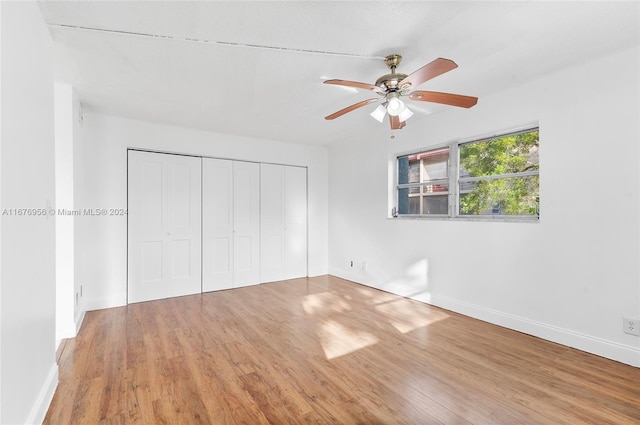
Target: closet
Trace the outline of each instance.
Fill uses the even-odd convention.
[[[128,303],[239,287],[274,281],[307,276],[307,169],[303,167],[157,153],[129,150],[128,200]]]

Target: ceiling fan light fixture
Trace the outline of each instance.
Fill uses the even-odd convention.
[[[354,81],[333,79],[324,81],[324,83],[371,91],[382,97],[381,103],[370,115],[379,122],[383,122],[386,115],[389,115],[389,123],[392,130],[399,130],[406,126],[406,122],[414,113],[400,98],[406,96],[415,101],[436,103],[465,108],[469,108],[475,105],[478,101],[477,97],[467,96],[450,93],[420,90],[411,92],[413,88],[451,70],[455,69],[458,65],[450,59],[438,58],[427,64],[410,74],[397,73],[396,69],[401,59],[401,55],[393,54],[385,57],[385,63],[391,72],[382,76],[376,80],[375,84],[371,84]],[[371,98],[349,106],[325,117],[326,120],[332,120],[354,110],[378,101],[379,99]],[[431,113],[416,106],[411,106],[426,113]]]
[[[398,93],[390,93],[388,96],[387,112],[392,116],[397,116],[401,114],[406,108],[403,102],[399,98]]]
[[[385,116],[387,111],[384,105],[379,105],[370,115],[375,119],[381,123],[383,122]]]
[[[408,107],[404,107],[406,108],[398,115],[399,120],[402,122],[403,122],[410,118],[413,114],[413,113]]]

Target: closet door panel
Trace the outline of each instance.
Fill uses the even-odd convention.
[[[306,168],[280,165],[261,164],[261,281],[266,282],[303,277],[307,276],[307,181]]]
[[[284,212],[285,170],[283,166],[268,164],[261,164],[261,283],[281,280],[285,279],[285,263]]]
[[[285,274],[284,279],[291,279],[307,276],[307,168],[286,166],[285,169],[285,197],[284,201],[285,229]]]
[[[223,160],[203,158],[203,188],[202,192],[203,204],[203,292],[232,288],[233,282],[233,161]]]
[[[256,163],[236,161],[233,164],[233,221],[234,225],[233,250],[233,263],[234,287],[241,287],[260,283],[260,165]]]
[[[136,151],[129,151],[128,158],[128,299],[130,303],[197,293],[201,291],[201,158]]]

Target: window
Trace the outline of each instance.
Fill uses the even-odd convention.
[[[447,215],[449,207],[449,175],[449,147],[405,156],[398,158],[399,177],[398,182],[398,214],[407,215]]]
[[[485,139],[462,143],[453,143],[448,146],[398,157],[397,215],[405,216],[484,217],[537,219],[539,215],[539,132],[536,128]]]

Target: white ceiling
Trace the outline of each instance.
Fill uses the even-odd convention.
[[[398,70],[408,74],[439,56],[457,61],[459,68],[420,85],[419,89],[450,92],[480,97],[503,88],[613,51],[638,44],[638,2],[462,2],[458,1],[402,2],[217,2],[150,2],[47,1],[39,3],[54,40],[56,59],[56,78],[73,85],[85,109],[122,116],[237,135],[299,143],[329,144],[377,127],[389,133],[388,123],[380,124],[367,115],[376,107],[376,103],[327,122],[323,117],[356,102],[376,96],[371,93],[322,84],[323,79],[336,78],[372,83],[387,71],[382,58],[389,53],[400,53],[404,59]],[[417,112],[408,122],[409,126],[452,107],[420,102],[409,103]]]

